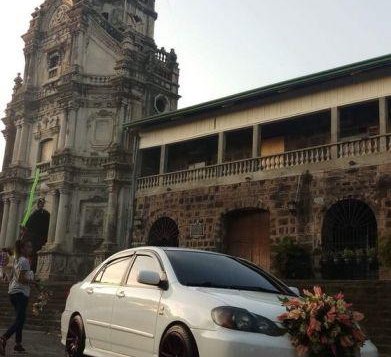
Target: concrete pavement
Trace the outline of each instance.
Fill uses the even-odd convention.
[[[61,344],[60,340],[60,336],[56,334],[51,334],[33,331],[24,331],[23,338],[23,345],[27,351],[27,353],[14,353],[13,349],[14,345],[13,337],[9,340],[7,345],[6,356],[15,356],[38,357],[60,357],[65,356],[64,348]]]

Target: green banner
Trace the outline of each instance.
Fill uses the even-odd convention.
[[[28,205],[27,204],[27,209],[23,218],[22,223],[21,222],[22,227],[25,227],[29,218],[33,207],[35,194],[36,190],[39,181],[40,175],[40,171],[38,167],[35,172],[34,182],[33,183],[30,191]]]

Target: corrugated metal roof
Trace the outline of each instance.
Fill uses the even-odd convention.
[[[387,55],[347,65],[305,76],[277,83],[214,100],[174,111],[148,117],[125,125],[125,128],[143,127],[147,127],[164,123],[193,117],[197,115],[201,115],[207,112],[241,104],[265,97],[306,87],[312,85],[321,84],[333,80],[355,75],[359,73],[365,72],[380,68],[391,67],[391,53]]]

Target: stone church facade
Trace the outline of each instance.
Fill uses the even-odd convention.
[[[130,244],[132,202],[134,197],[133,176],[133,161],[136,154],[134,137],[131,132],[123,132],[123,125],[144,117],[177,109],[179,71],[175,52],[158,48],[154,41],[155,0],[88,0],[47,0],[33,12],[28,32],[24,35],[26,64],[23,76],[17,75],[11,101],[2,120],[5,125],[6,148],[1,176],[2,222],[0,238],[0,247],[12,247],[19,234],[20,227],[36,172],[39,170],[39,183],[35,194],[46,199],[46,208],[50,214],[47,243],[39,254],[38,274],[44,279],[65,279],[81,275],[109,254]]]

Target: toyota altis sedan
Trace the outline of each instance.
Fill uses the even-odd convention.
[[[71,289],[61,321],[62,341],[69,356],[79,357],[84,355],[101,357],[112,356],[157,357],[295,357],[295,352],[288,338],[277,321],[277,316],[285,311],[277,298],[282,295],[295,296],[294,291],[275,278],[248,262],[237,258],[210,252],[180,249],[151,247],[128,250],[112,256],[99,266],[83,281],[75,285]],[[364,357],[378,357],[377,349],[368,341],[360,353]]]

